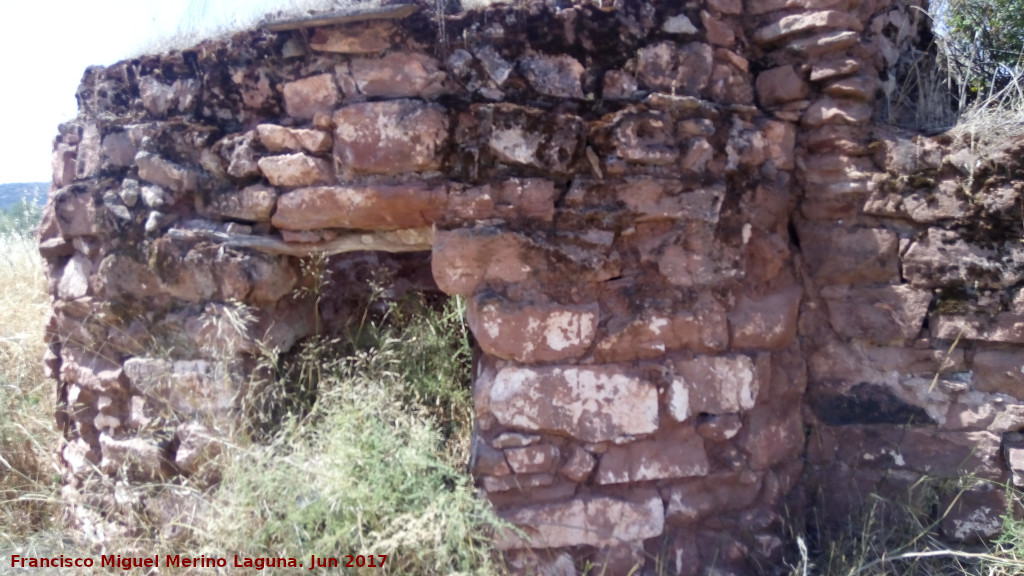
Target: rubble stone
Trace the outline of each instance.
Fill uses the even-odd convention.
[[[712,69],[713,51],[709,45],[695,42],[682,45],[666,41],[640,50],[638,57],[638,77],[643,84],[652,89],[670,93],[674,95],[699,96],[708,83]]]
[[[89,290],[89,276],[92,271],[92,263],[90,259],[82,254],[77,254],[71,258],[65,266],[58,285],[57,292],[58,296],[67,300],[71,300],[83,297],[87,295]]]
[[[199,175],[193,170],[184,167],[153,154],[141,152],[136,155],[135,161],[139,170],[139,177],[143,180],[153,183],[178,193],[194,191],[198,185]]]
[[[385,51],[392,46],[392,37],[396,32],[394,24],[388,21],[377,21],[372,20],[365,22],[360,22],[334,27],[317,27],[309,40],[309,48],[317,51],[344,54],[372,54]]]
[[[536,53],[528,55],[519,61],[519,66],[527,80],[535,90],[545,95],[558,98],[573,98],[580,99],[584,97],[581,85],[581,78],[584,72],[583,66],[575,59],[567,55],[559,56],[550,56]]]
[[[276,156],[270,156],[262,158],[258,161],[259,168],[273,186],[288,187],[314,186],[320,184],[330,184],[333,179],[333,172],[330,165],[327,161],[301,153]]]
[[[925,235],[911,244],[903,257],[904,274],[913,286],[929,288],[977,283],[981,286],[999,288],[1014,284],[1024,277],[1024,249],[1016,246],[1006,246],[1006,256],[1001,256],[996,249],[967,242],[954,231],[932,227],[928,229]]]
[[[883,229],[837,229],[833,226],[807,222],[797,227],[807,264],[817,281],[822,284],[840,284],[887,283],[898,278],[898,237],[893,233]]]
[[[809,87],[796,73],[792,65],[787,65],[763,71],[757,78],[757,92],[761,104],[766,107],[770,107],[806,98],[810,92]]]
[[[253,185],[234,191],[223,191],[196,196],[197,210],[202,215],[213,218],[240,220],[250,222],[268,222],[277,203],[277,191],[273,188],[262,185]]]
[[[784,16],[777,21],[758,29],[753,36],[754,41],[760,44],[767,44],[779,41],[794,34],[816,31],[826,29],[847,29],[855,31],[863,30],[863,23],[852,14],[836,10],[822,10]]]
[[[331,135],[325,132],[318,130],[288,128],[272,124],[259,124],[256,131],[262,145],[269,151],[274,153],[287,152],[298,152],[305,151],[315,154],[328,152],[332,149],[333,143]]]
[[[320,74],[284,84],[282,91],[285,111],[290,116],[298,119],[307,120],[312,119],[316,113],[329,113],[333,111],[340,98],[340,94],[332,74]]]
[[[558,463],[560,454],[558,448],[549,444],[538,444],[520,448],[510,448],[505,450],[505,457],[513,473],[518,474],[531,474],[551,472]]]
[[[585,482],[590,475],[596,464],[596,459],[591,454],[581,447],[574,444],[564,465],[560,468],[559,473],[569,479],[575,482]]]
[[[536,109],[507,104],[483,106],[480,110],[490,128],[487,143],[488,150],[501,162],[516,166],[522,166],[564,174],[580,148],[584,126],[583,120],[575,116],[550,114]]]

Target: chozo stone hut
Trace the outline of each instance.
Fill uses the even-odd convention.
[[[1019,151],[1011,143],[983,158],[948,135],[930,138],[893,127],[913,118],[923,86],[909,84],[906,62],[922,59],[929,35],[920,0],[551,0],[486,7],[440,17],[429,5],[387,6],[275,25],[182,50],[87,69],[78,92],[79,117],[62,125],[54,145],[53,184],[39,239],[54,296],[46,368],[57,382],[69,494],[95,469],[133,481],[193,474],[234,420],[259,340],[285,351],[314,332],[314,317],[344,323],[343,306],[317,312],[310,298],[294,298],[303,258],[322,252],[342,274],[386,266],[401,280],[468,298],[468,322],[481,352],[474,374],[476,426],[472,472],[483,495],[521,532],[500,534],[496,543],[524,573],[568,574],[588,559],[616,575],[658,560],[671,574],[750,573],[779,563],[788,546],[785,525],[804,514],[823,523],[844,518],[871,492],[899,496],[922,477],[989,479],[958,496],[940,526],[950,540],[967,541],[994,536],[1007,506],[1001,484],[1019,484],[1024,416],[1024,249],[1021,245]],[[216,328],[237,300],[256,317],[247,332]],[[76,505],[71,516],[86,528],[107,521]],[[170,410],[177,424],[154,425],[153,413]]]

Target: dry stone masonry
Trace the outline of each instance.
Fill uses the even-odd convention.
[[[58,384],[69,495],[93,469],[134,481],[194,474],[236,423],[259,343],[285,351],[315,332],[317,320],[345,322],[344,312],[314,309],[300,262],[323,252],[341,269],[382,266],[430,271],[441,291],[468,298],[468,322],[482,353],[475,367],[476,432],[472,471],[482,492],[519,531],[499,533],[496,543],[522,573],[569,574],[588,560],[609,575],[663,566],[670,574],[747,573],[779,564],[786,551],[785,509],[828,521],[842,518],[872,491],[899,496],[921,477],[987,479],[959,498],[942,528],[955,541],[993,536],[1005,507],[1001,483],[1024,484],[1024,309],[1018,149],[981,154],[948,135],[928,140],[880,121],[912,112],[895,101],[900,58],[925,46],[927,31],[919,0],[631,0],[575,3],[554,0],[483,8],[438,19],[428,7],[399,6],[366,20],[351,17],[250,32],[185,50],[87,69],[77,96],[81,113],[55,139],[53,187],[39,238],[54,298],[47,369]],[[105,520],[80,504],[72,514],[82,529],[99,531]],[[253,322],[233,323],[242,303]]]

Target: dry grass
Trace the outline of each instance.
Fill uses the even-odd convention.
[[[0,389],[0,547],[14,536],[49,526],[57,510],[46,496],[52,495],[59,481],[55,453],[59,443],[59,434],[53,429],[54,395],[53,383],[44,379],[41,362],[45,351],[44,326],[49,308],[41,262],[34,239],[29,234],[0,234],[0,276],[5,287],[0,293]]]
[[[899,31],[900,38],[909,35],[916,27],[916,21],[927,18],[931,23],[934,43],[928,47],[904,46],[902,56],[889,71],[890,80],[883,84],[888,123],[932,134],[947,132],[972,144],[982,146],[987,142],[997,143],[1024,136],[1024,65],[1013,66],[993,61],[985,51],[976,49],[967,39],[955,35],[946,23],[952,13],[964,7],[953,0],[931,0],[928,12],[914,8],[909,9],[906,29]]]
[[[941,534],[940,525],[964,492],[986,481],[970,479],[941,479],[924,477],[910,487],[898,502],[873,494],[867,495],[862,508],[844,525],[822,525],[812,529],[811,534],[793,535],[792,540],[799,543],[788,576],[881,576],[890,575],[919,576],[1005,576],[1024,574],[1024,523],[1014,518],[1012,510],[1003,517],[1002,534],[995,542],[952,547]],[[996,486],[1004,490],[1011,509],[1021,506],[1019,492]]]

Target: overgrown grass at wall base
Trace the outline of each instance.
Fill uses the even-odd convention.
[[[487,504],[476,498],[466,475],[437,457],[443,445],[439,431],[427,416],[409,411],[371,379],[361,375],[332,383],[333,387],[308,417],[290,422],[273,444],[234,451],[198,536],[207,554],[239,553],[251,556],[338,557],[347,554],[388,555],[385,573],[410,574],[490,573],[492,560],[487,538],[494,520]]]
[[[289,413],[271,442],[232,449],[225,455],[222,481],[195,535],[205,553],[216,555],[226,551],[253,556],[338,557],[347,554],[388,555],[384,573],[397,574],[496,573],[488,536],[498,521],[487,503],[475,497],[466,469],[471,419],[469,385],[469,350],[460,301],[454,299],[438,311],[422,305],[392,308],[383,320],[358,326],[352,338],[367,346],[354,351],[342,340],[313,340],[295,362],[316,362],[319,370],[300,365],[290,373],[316,377],[315,386],[299,384],[302,389],[316,388],[316,399],[310,410]],[[296,382],[276,382],[270,386],[294,386]],[[380,569],[364,568],[366,572],[380,573]]]

